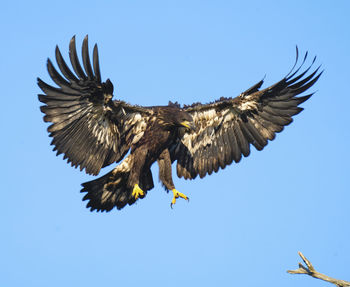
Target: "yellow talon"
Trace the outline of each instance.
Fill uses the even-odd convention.
[[[189,201],[189,198],[184,194],[179,192],[175,189],[172,190],[173,194],[173,198],[171,202],[171,209],[172,207],[176,202],[176,199],[180,197],[184,199]]]
[[[132,196],[137,200],[139,197],[145,195],[144,191],[137,185],[139,184],[135,184],[132,192]]]

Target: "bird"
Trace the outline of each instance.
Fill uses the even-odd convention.
[[[314,93],[304,94],[321,76],[320,66],[314,68],[315,56],[312,63],[305,68],[308,51],[303,57],[300,64],[298,48],[296,45],[296,61],[290,72],[278,82],[261,90],[264,78],[236,97],[223,97],[207,104],[195,103],[188,106],[170,102],[167,106],[146,106],[132,105],[125,101],[113,98],[114,88],[110,78],[103,82],[101,76],[97,43],[94,45],[91,63],[88,42],[88,34],[82,41],[82,65],[78,58],[75,36],[71,38],[69,45],[69,57],[72,69],[67,65],[57,45],[55,51],[55,56],[59,72],[48,57],[47,64],[48,74],[57,86],[50,85],[37,77],[37,83],[43,93],[38,95],[39,101],[44,104],[40,108],[44,121],[52,123],[47,129],[52,140],[53,150],[60,154],[73,166],[92,175],[98,175],[101,169],[112,164],[119,163],[111,171],[96,179],[82,184],[83,201],[87,200],[86,207],[93,211],[110,211],[114,208],[119,210],[144,198],[154,185],[151,169],[152,164],[157,162],[159,167],[159,179],[166,191],[172,193],[171,208],[179,198],[189,200],[188,196],[176,190],[172,176],[172,165],[176,160],[176,172],[178,177],[192,180],[197,177],[202,178],[248,156],[253,145],[259,152],[280,132],[293,121],[292,117],[304,110],[300,105],[310,98]]]

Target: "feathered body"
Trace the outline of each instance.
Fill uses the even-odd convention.
[[[171,103],[167,106],[144,107],[130,105],[122,101],[113,100],[113,85],[109,79],[105,82],[101,82],[97,45],[93,52],[93,66],[90,62],[87,36],[83,42],[82,51],[83,69],[78,61],[74,36],[69,45],[69,55],[74,73],[69,69],[56,46],[56,59],[61,75],[48,59],[48,72],[59,88],[52,87],[38,78],[38,84],[45,94],[39,95],[39,100],[45,104],[41,109],[45,114],[44,120],[53,123],[48,129],[58,154],[63,154],[73,166],[78,166],[90,174],[97,175],[102,168],[115,162],[123,161],[109,173],[95,180],[83,184],[82,192],[87,192],[83,200],[89,200],[87,205],[91,210],[108,211],[116,207],[120,209],[146,195],[147,191],[154,187],[150,166],[157,161],[159,166],[159,177],[165,188],[174,192],[173,204],[178,197],[188,198],[175,190],[171,172],[171,164],[177,160],[177,175],[186,179],[194,179],[198,175],[202,177],[218,170],[249,155],[251,144],[259,151],[292,121],[292,117],[303,110],[299,105],[308,99],[312,94],[296,97],[312,86],[320,76],[319,68],[307,75],[313,63],[303,72],[299,72],[307,57],[307,53],[299,67],[277,83],[263,90],[259,90],[264,81],[259,82],[235,98],[222,98],[215,102],[203,105],[199,103],[184,107]]]

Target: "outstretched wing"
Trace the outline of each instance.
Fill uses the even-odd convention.
[[[94,46],[93,55],[93,67],[90,62],[88,47],[88,36],[83,40],[82,51],[83,69],[79,62],[76,50],[75,37],[71,39],[69,47],[70,60],[75,74],[69,69],[56,45],[56,59],[61,75],[54,67],[52,63],[48,58],[47,66],[50,77],[57,84],[58,88],[49,85],[38,78],[38,85],[44,93],[39,95],[39,100],[46,105],[41,106],[41,111],[46,114],[43,121],[54,123],[48,127],[48,131],[53,139],[51,144],[56,146],[53,150],[57,150],[57,155],[62,153],[74,167],[80,166],[81,171],[84,167],[87,173],[97,175],[102,167],[122,159],[130,147],[131,143],[137,141],[141,136],[147,124],[148,117],[153,111],[140,107],[132,106],[120,101],[112,101],[113,93],[113,85],[109,79],[105,82],[101,82],[97,45]]]
[[[275,139],[275,134],[282,131],[284,127],[292,122],[292,117],[304,109],[298,106],[310,98],[312,94],[296,97],[311,87],[320,77],[319,67],[309,75],[307,74],[315,61],[304,71],[299,72],[307,57],[307,52],[302,63],[293,73],[293,71],[298,61],[298,48],[297,51],[296,62],[291,72],[279,82],[265,89],[258,91],[263,83],[263,80],[235,98],[225,98],[210,104],[203,105],[197,104],[183,108],[191,114],[198,130],[189,134],[185,134],[172,148],[172,161],[177,160],[177,176],[192,180],[199,174],[201,178],[230,164],[234,161],[239,162],[243,156],[248,157],[251,143],[257,150],[261,150],[267,145],[268,141]]]

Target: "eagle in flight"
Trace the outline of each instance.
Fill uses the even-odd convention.
[[[309,99],[313,93],[297,97],[311,87],[320,77],[319,67],[310,72],[316,57],[305,70],[301,69],[307,57],[307,53],[298,68],[298,48],[294,66],[290,73],[274,85],[260,90],[262,80],[235,98],[223,98],[208,104],[198,103],[182,106],[170,102],[168,106],[155,106],[147,107],[132,105],[121,100],[113,100],[113,84],[108,78],[104,83],[101,78],[97,45],[94,46],[91,64],[88,47],[88,35],[82,42],[82,68],[77,55],[75,37],[71,39],[69,46],[69,57],[73,71],[68,67],[57,45],[54,53],[60,73],[48,58],[47,63],[48,73],[58,87],[51,86],[38,78],[38,85],[44,93],[38,95],[40,102],[44,103],[40,110],[45,114],[44,121],[53,123],[47,128],[58,156],[64,153],[64,159],[89,174],[97,175],[103,167],[116,163],[122,162],[102,177],[82,184],[85,195],[83,200],[88,200],[87,207],[98,211],[111,211],[114,207],[120,209],[145,197],[148,191],[154,187],[151,169],[152,164],[157,161],[159,168],[159,178],[167,191],[172,191],[173,195],[171,207],[179,197],[188,200],[186,195],[176,190],[172,177],[172,162],[177,161],[177,175],[186,179],[202,178],[224,168],[234,162],[238,163],[242,157],[249,156],[251,144],[258,150],[262,150],[284,127],[292,122],[292,117],[304,109],[298,106]]]

